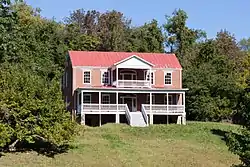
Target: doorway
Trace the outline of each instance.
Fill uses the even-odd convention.
[[[123,104],[127,104],[130,111],[131,112],[136,112],[137,110],[137,102],[136,97],[126,96],[122,96],[124,97],[120,97],[122,98],[122,102]]]

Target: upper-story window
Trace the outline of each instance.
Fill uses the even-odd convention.
[[[91,82],[91,72],[89,71],[84,71],[83,76],[83,83],[88,84],[92,83]]]
[[[164,84],[167,85],[171,85],[172,83],[172,73],[170,72],[166,72],[164,76]]]
[[[102,71],[101,76],[101,83],[104,84],[109,84],[109,78],[110,74],[109,76],[109,71]]]
[[[145,72],[145,80],[150,81],[150,73],[146,71]],[[154,72],[151,72],[151,84],[154,85],[155,81],[154,76]]]

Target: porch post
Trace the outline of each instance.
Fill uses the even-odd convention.
[[[99,112],[101,112],[101,92],[99,92]]]
[[[119,111],[118,102],[118,92],[116,92],[116,100],[117,108],[116,119],[116,123],[120,123],[119,116],[119,114],[118,109]]]
[[[99,90],[99,102],[98,100],[99,104],[99,113],[100,111],[99,118],[99,126],[101,126],[101,92]]]
[[[150,124],[153,124],[153,119],[152,106],[152,93],[150,93],[149,97],[150,95]]]
[[[84,125],[85,125],[85,114],[83,112],[83,90],[81,90],[81,111],[80,109],[81,113],[81,124]]]
[[[185,125],[186,125],[186,118],[185,105],[185,92],[183,92],[183,107],[184,113],[182,117],[182,124]]]
[[[168,116],[169,104],[168,93],[168,91],[166,95],[167,97],[167,124],[169,124],[169,114]]]
[[[116,87],[119,87],[118,80],[118,76],[119,68],[116,68]]]

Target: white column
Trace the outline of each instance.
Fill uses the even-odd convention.
[[[119,75],[118,71],[119,73],[119,68],[116,68],[116,87],[119,87],[118,82],[118,73]]]
[[[83,92],[81,89],[81,105],[80,103],[81,107],[81,124],[84,125],[85,125],[85,114],[83,112]]]
[[[168,100],[169,96],[168,98],[168,93],[166,94],[167,98],[167,124],[169,124],[169,117],[168,113],[169,109],[169,98]]]
[[[182,124],[185,125],[186,125],[186,118],[185,105],[185,91],[183,94],[183,104],[184,108],[183,106],[184,110],[184,113],[182,117]]]
[[[101,92],[99,92],[99,112],[101,112]]]
[[[182,115],[182,124],[185,125],[186,125],[186,113]]]
[[[149,96],[150,98],[150,124],[153,124],[153,119],[152,106],[152,94],[151,92]]]
[[[116,100],[117,108],[116,119],[116,123],[120,123],[118,109],[119,109],[118,104],[119,106],[118,101],[119,101],[118,96],[118,92],[116,92]]]

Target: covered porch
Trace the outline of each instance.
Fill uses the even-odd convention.
[[[159,90],[155,91],[151,90],[131,90],[119,89],[121,90],[111,88],[110,90],[104,89],[78,89],[77,94],[77,107],[76,109],[78,114],[81,115],[81,123],[85,124],[84,116],[87,114],[116,114],[116,123],[120,122],[119,118],[121,114],[125,114],[129,123],[131,119],[131,112],[141,112],[147,124],[154,124],[154,115],[161,116],[169,118],[168,116],[174,116],[178,118],[176,123],[181,124],[186,124],[185,101],[185,90]]]

